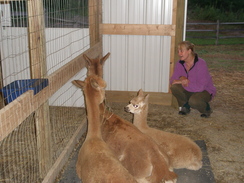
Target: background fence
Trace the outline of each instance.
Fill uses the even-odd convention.
[[[244,22],[221,22],[218,20],[217,22],[209,23],[187,23],[186,26],[186,38],[191,38],[210,39],[215,39],[215,44],[218,45],[219,41],[219,39],[238,38],[244,38]]]

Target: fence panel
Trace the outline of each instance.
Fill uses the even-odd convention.
[[[216,45],[218,45],[219,39],[236,38],[244,38],[244,26],[244,22],[220,22],[218,19],[216,22],[210,23],[188,23],[186,24],[187,28],[186,32],[211,32],[215,33],[215,35],[191,36],[185,36],[188,38],[194,38],[211,39],[215,39],[216,41],[215,40]],[[232,28],[230,29],[229,27],[235,25],[237,26],[234,26],[239,28]]]

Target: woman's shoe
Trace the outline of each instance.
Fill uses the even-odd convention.
[[[200,115],[202,118],[207,118],[211,115],[209,114],[204,114],[204,113]]]
[[[179,115],[186,115],[190,113],[190,109],[185,107],[181,107],[179,113]]]
[[[206,118],[210,117],[210,116],[213,111],[210,109],[205,113],[202,113],[200,116],[204,118]]]

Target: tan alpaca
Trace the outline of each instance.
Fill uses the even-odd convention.
[[[121,162],[126,169],[134,176],[137,181],[142,183],[146,182],[150,183],[169,182],[176,182],[177,175],[173,172],[169,171],[168,162],[168,158],[166,154],[160,152],[158,145],[149,137],[138,130],[134,125],[118,116],[107,110],[104,104],[100,104],[100,112],[105,121],[102,124],[102,135],[104,140]],[[84,57],[88,63],[88,74],[96,74],[102,77],[102,70],[104,62],[102,62],[98,59],[91,59],[87,57]]]
[[[76,80],[72,83],[83,89],[84,94],[85,98],[88,122],[88,129],[86,138],[79,152],[76,166],[76,170],[79,178],[82,179],[82,183],[136,183],[136,181],[133,177],[121,164],[116,157],[108,147],[102,139],[101,130],[101,124],[99,112],[99,104],[103,102],[105,93],[104,89],[106,84],[100,77],[96,76],[89,76],[83,81]]]
[[[153,138],[156,143],[160,146],[161,151],[166,152],[169,158],[171,168],[185,168],[193,170],[199,170],[202,166],[202,154],[201,150],[197,144],[190,139],[184,136],[163,131],[152,128],[149,127],[147,123],[148,106],[148,102],[149,94],[144,96],[142,90],[139,90],[137,97],[133,98],[130,102],[130,104],[125,107],[125,110],[134,114],[133,122],[136,127],[144,133]]]
[[[169,171],[168,158],[166,154],[160,151],[159,146],[149,137],[138,130],[133,124],[106,110],[104,114],[104,118],[105,120],[102,125],[102,135],[104,140],[113,151],[120,161],[125,168],[133,175],[138,182],[143,183],[157,183],[161,182],[174,183],[176,182],[177,175],[173,172]],[[104,106],[101,105],[101,112],[104,111]]]
[[[109,51],[105,56],[100,59],[98,58],[100,57],[98,57],[94,59],[89,58],[87,55],[83,54],[83,58],[84,58],[87,64],[86,66],[87,68],[87,76],[92,75],[94,74],[99,76],[102,77],[103,77],[103,66],[105,62],[108,58],[110,55]]]

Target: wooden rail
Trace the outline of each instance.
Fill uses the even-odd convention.
[[[218,43],[219,39],[234,38],[244,38],[244,35],[242,34],[229,36],[231,35],[226,36],[222,36],[221,33],[225,32],[242,31],[244,32],[244,29],[224,29],[220,26],[227,25],[244,25],[244,22],[220,22],[218,19],[217,22],[209,23],[188,23],[186,24],[188,28],[192,25],[202,25],[211,26],[215,25],[216,27],[215,29],[211,28],[212,29],[205,28],[207,29],[187,29],[186,32],[216,32],[216,35],[214,36],[185,36],[188,38],[194,38],[211,39],[216,39],[216,46]]]
[[[102,34],[119,35],[150,35],[169,36],[175,36],[175,25],[164,25],[156,24],[152,25],[144,24],[101,24],[100,29],[102,33]]]
[[[49,81],[49,85],[45,88],[35,95],[31,89],[18,97],[14,101],[10,103],[0,110],[0,119],[1,123],[0,128],[0,141],[2,140],[9,134],[28,117],[31,113],[35,111],[48,100],[49,97],[51,96],[67,82],[71,78],[83,68],[85,67],[85,62],[82,54],[71,61],[47,77]],[[92,57],[96,57],[100,54],[102,47],[102,43],[100,42],[95,45],[86,51],[84,53]]]

